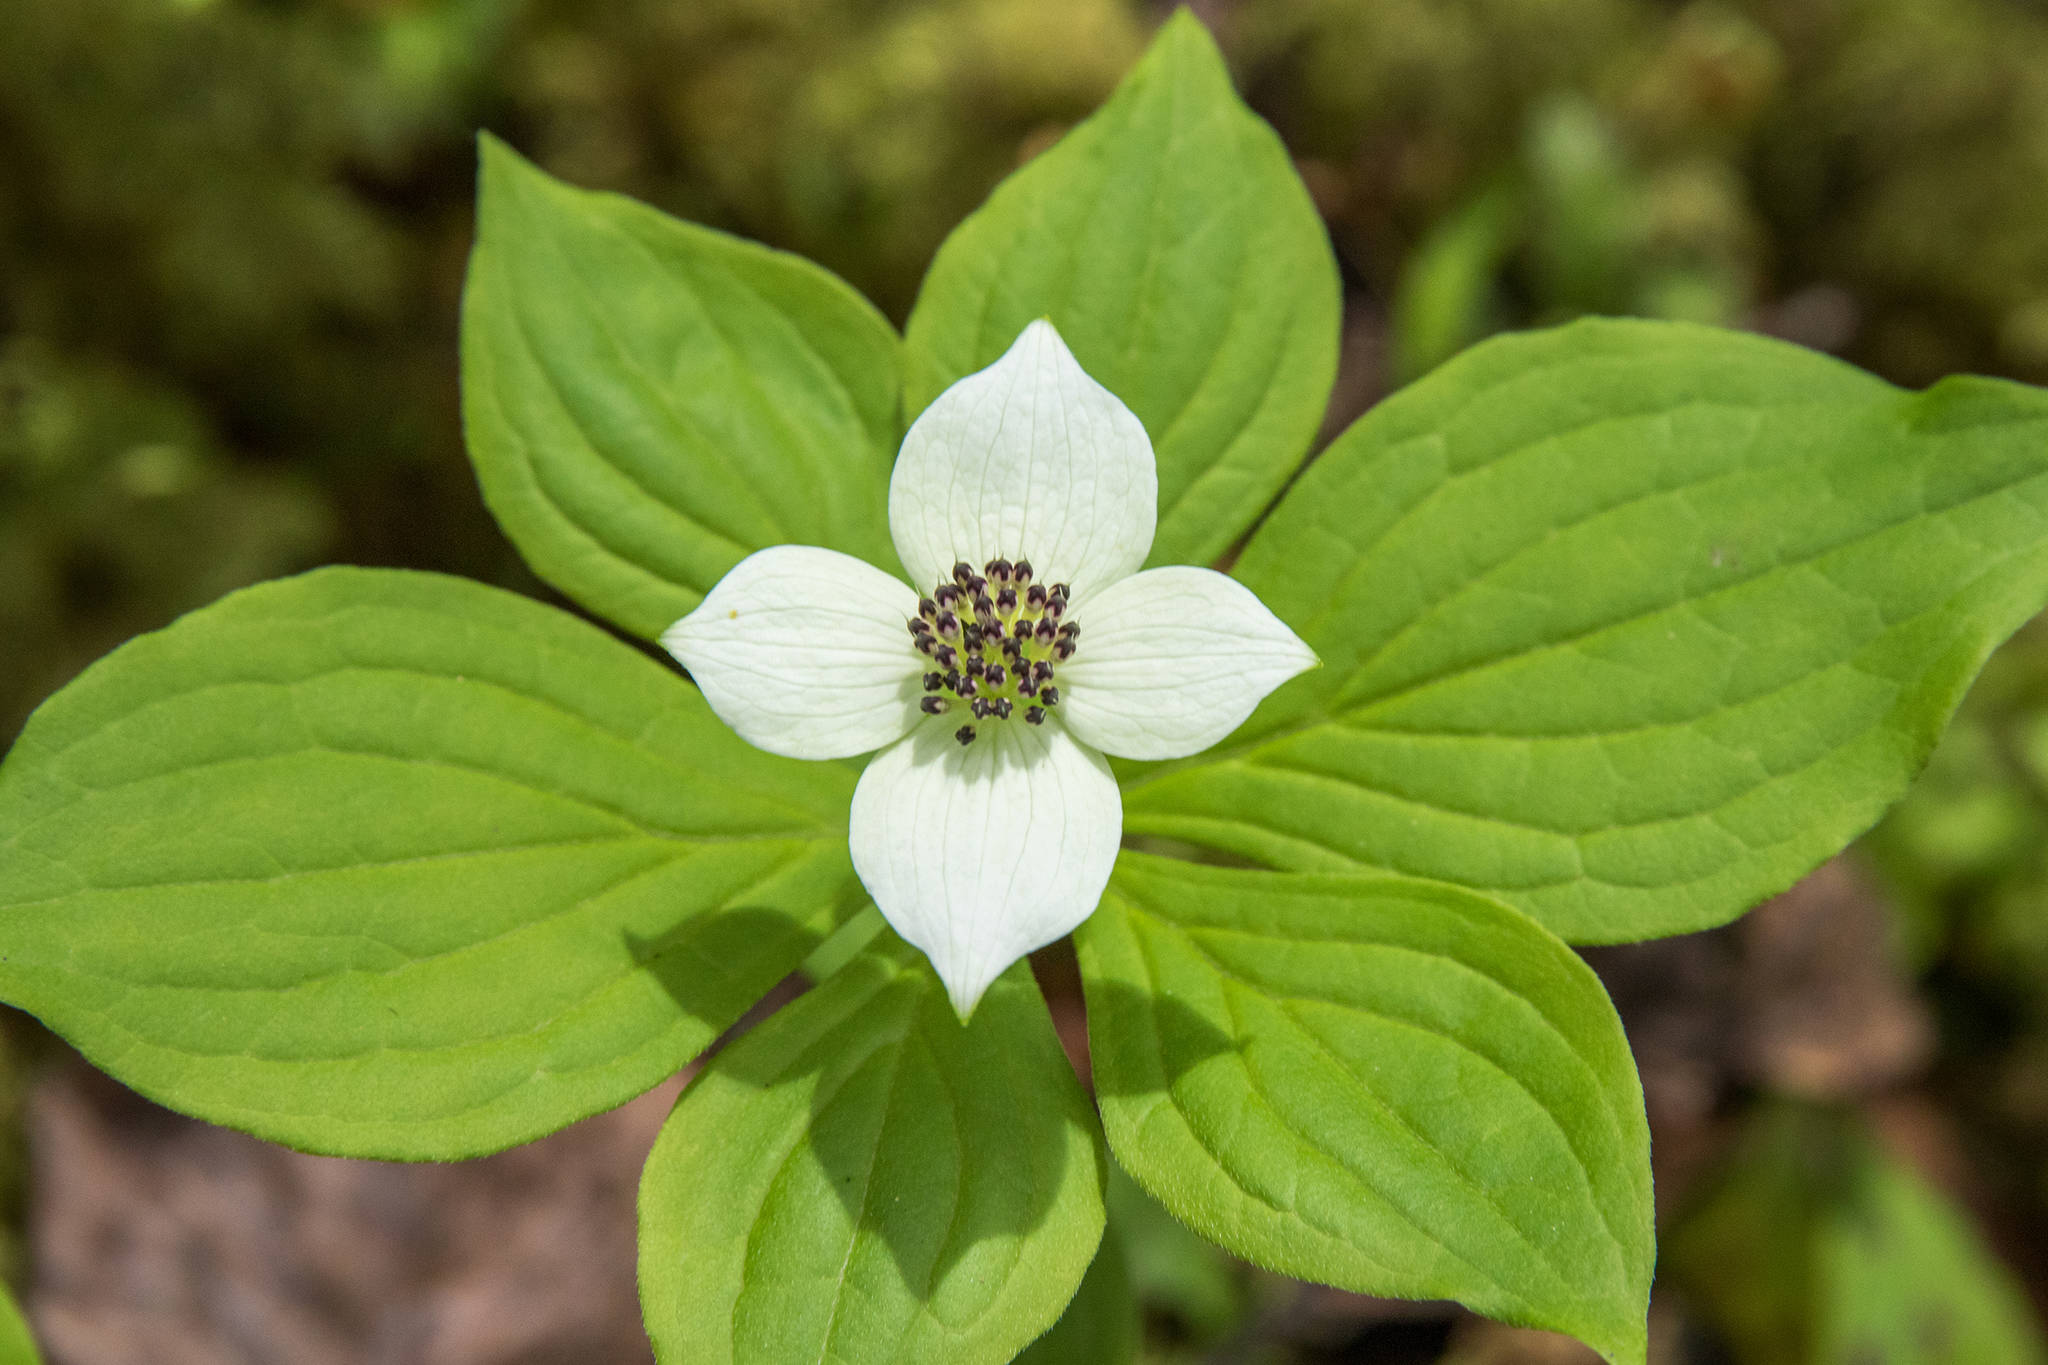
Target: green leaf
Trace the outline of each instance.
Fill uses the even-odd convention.
[[[1667,1260],[1677,1282],[1725,1333],[1741,1360],[1759,1365],[1854,1365],[1868,1361],[1913,1365],[1983,1361],[2011,1365],[2044,1365],[2048,1353],[2013,1276],[1989,1254],[1958,1209],[1874,1143],[1855,1118],[1826,1111],[1781,1104],[1760,1113],[1727,1163],[1671,1235]]]
[[[1118,1161],[1176,1216],[1235,1254],[1285,1273],[1379,1296],[1455,1299],[1492,1318],[1574,1334],[1616,1362],[1642,1363],[1653,1245],[1648,1136],[1639,1084],[1620,1024],[1595,976],[1568,948],[1512,909],[1453,887],[1393,878],[1310,876],[1222,869],[1125,854],[1100,908],[1078,933],[1099,1107]]]
[[[1094,1256],[1103,1227],[1101,1131],[1060,1046],[1026,964],[1013,965],[962,1027],[925,960],[892,937],[722,1052],[681,1098],[649,1157],[640,1194],[640,1285],[649,1332],[661,1361],[947,1365],[1007,1362],[1058,1318]]]
[[[623,1101],[677,1070],[795,965],[859,901],[844,841],[852,772],[769,757],[737,740],[672,671],[564,613],[498,590],[435,575],[339,569],[256,586],[120,648],[39,709],[0,771],[0,998],[36,1014],[108,1072],[169,1107],[312,1151],[406,1159],[455,1159],[525,1141]]]
[[[1727,922],[1836,852],[1905,791],[1986,655],[2048,598],[2048,392],[1966,377],[1911,395],[1815,353],[1753,336],[1670,323],[1599,321],[1484,343],[1368,414],[1321,457],[1251,541],[1238,574],[1319,652],[1327,667],[1283,687],[1239,734],[1195,763],[1138,778],[1126,792],[1127,829],[1223,848],[1272,867],[1325,871],[1376,868],[1460,883],[1507,899],[1571,941],[1618,941],[1679,933]]]
[[[1137,1184],[1121,1166],[1112,1163],[1105,1196],[1110,1230],[1122,1246],[1135,1298],[1164,1320],[1175,1343],[1197,1352],[1220,1346],[1227,1339],[1246,1332],[1259,1305],[1242,1263],[1180,1222]]]
[[[1018,1365],[1128,1365],[1136,1358],[1141,1334],[1138,1304],[1133,1294],[1127,1258],[1113,1224],[1107,1227],[1096,1255],[1074,1297],[1050,1332],[1036,1340],[1017,1360]]]
[[[1527,209],[1517,184],[1504,180],[1491,183],[1432,227],[1404,263],[1393,302],[1389,324],[1390,366],[1397,381],[1406,384],[1498,328],[1497,281],[1509,256],[1520,243]]]
[[[42,1359],[26,1322],[16,1302],[4,1285],[0,1285],[0,1365],[41,1365]]]
[[[821,545],[894,567],[886,525],[886,481],[898,438],[898,340],[887,322],[848,286],[805,260],[675,219],[622,197],[577,190],[545,176],[497,140],[484,136],[477,240],[463,303],[462,389],[468,445],[489,507],[537,574],[599,615],[650,639],[685,614],[734,563],[755,549],[784,542]]]
[[[1215,44],[1197,19],[1176,13],[1107,105],[1002,184],[949,238],[933,262],[906,330],[905,412],[914,416],[952,382],[995,361],[1031,320],[1050,317],[1085,369],[1137,413],[1159,457],[1159,522],[1151,563],[1205,563],[1218,557],[1245,531],[1299,464],[1322,418],[1335,372],[1339,293],[1335,264],[1319,218],[1276,135],[1238,100]]]

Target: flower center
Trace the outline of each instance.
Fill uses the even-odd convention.
[[[915,648],[930,660],[932,669],[923,675],[922,711],[933,716],[963,710],[976,722],[1007,721],[1017,714],[1028,724],[1039,725],[1060,700],[1054,669],[1076,652],[1079,625],[1063,620],[1069,599],[1068,584],[1034,584],[1028,561],[990,560],[979,574],[966,562],[955,564],[951,578],[921,600],[919,615],[908,622]],[[977,725],[968,722],[954,732],[962,746],[977,738]]]

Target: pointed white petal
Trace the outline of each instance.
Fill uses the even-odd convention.
[[[890,925],[929,957],[963,1020],[995,977],[1023,955],[1067,933],[1094,911],[1109,877],[1121,836],[1121,802],[1115,781],[1101,756],[1079,744],[1054,722],[1038,728],[1017,722],[983,722],[981,738],[964,748],[954,740],[950,717],[932,721],[872,760],[859,782],[850,809],[850,849],[855,869]]]
[[[1029,559],[1039,582],[1069,582],[1077,600],[1136,570],[1150,551],[1158,513],[1155,457],[1142,424],[1116,397],[1086,374],[1048,321],[1031,323],[999,361],[947,388],[911,426],[894,468],[890,490],[890,532],[913,583],[924,593],[948,576],[954,563],[964,560],[978,568],[997,557]]]
[[[691,613],[666,630],[660,642],[693,676],[713,711],[744,739],[769,752],[806,760],[846,757],[875,749],[901,738],[919,718],[921,656],[913,648],[906,624],[918,611],[919,596],[887,573],[846,554],[810,546],[776,546],[756,552],[736,565]]]
[[[1105,752],[1137,760],[1187,757],[1216,743],[1242,723],[1262,699],[1283,682],[1317,664],[1317,656],[1247,588],[1223,574],[1203,568],[1178,566],[1145,571],[1110,586],[1073,615],[1081,628],[1075,657],[1058,666],[1062,715],[1078,739]]]

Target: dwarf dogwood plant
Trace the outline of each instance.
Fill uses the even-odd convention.
[[[1277,139],[1239,103],[1200,24],[1178,16],[1105,108],[1006,181],[939,252],[902,337],[852,291],[809,263],[551,180],[487,138],[462,352],[466,434],[488,504],[540,577],[627,635],[666,643],[694,677],[553,607],[438,575],[336,568],[243,591],[116,651],[41,708],[0,769],[0,991],[137,1090],[184,1111],[315,1152],[400,1159],[459,1159],[530,1139],[637,1095],[695,1058],[775,983],[806,963],[817,985],[713,1056],[681,1096],[646,1166],[640,1209],[642,1303],[662,1361],[1003,1362],[1055,1325],[1097,1252],[1111,1158],[1197,1232],[1262,1265],[1365,1293],[1457,1299],[1486,1315],[1576,1334],[1618,1365],[1641,1365],[1653,1255],[1647,1126],[1626,1039],[1600,985],[1567,944],[1642,939],[1723,924],[1834,853],[1902,793],[1988,652],[2048,599],[2048,394],[1969,378],[1908,394],[1831,359],[1750,335],[1605,320],[1483,343],[1372,410],[1302,470],[1334,376],[1339,287],[1322,228]],[[1022,953],[1073,929],[1086,997],[1094,1096],[1075,1080]],[[1073,1334],[1067,1358],[1113,1358],[1130,1334]]]

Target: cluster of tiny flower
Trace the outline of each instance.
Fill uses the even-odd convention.
[[[1061,695],[1054,684],[1055,664],[1071,658],[1077,648],[1078,624],[1062,620],[1070,596],[1067,584],[1036,585],[1028,561],[989,560],[980,574],[964,561],[953,566],[952,578],[920,601],[919,614],[908,622],[914,646],[937,666],[923,675],[922,711],[935,716],[965,705],[976,720],[1007,720],[1019,709],[1026,723],[1041,725]],[[976,727],[967,723],[954,734],[962,746],[974,742]]]

